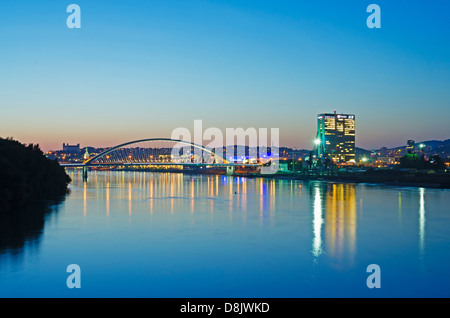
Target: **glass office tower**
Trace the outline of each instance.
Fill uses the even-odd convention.
[[[329,159],[339,163],[350,162],[355,162],[355,114],[337,114],[335,110],[334,113],[318,114],[318,125],[317,142],[316,140],[318,158],[325,159]]]

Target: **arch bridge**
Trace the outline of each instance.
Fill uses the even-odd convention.
[[[87,177],[88,167],[101,166],[182,166],[200,167],[202,166],[213,167],[225,167],[227,170],[227,174],[233,174],[236,166],[253,167],[261,167],[260,163],[251,163],[247,162],[237,163],[228,161],[219,153],[217,153],[212,149],[190,142],[182,140],[167,138],[147,138],[123,143],[109,148],[102,152],[89,157],[82,163],[62,163],[61,166],[66,167],[83,167],[83,176]],[[145,145],[145,147],[135,147],[138,145]],[[167,146],[172,143],[177,145]],[[172,156],[175,152],[176,156]]]

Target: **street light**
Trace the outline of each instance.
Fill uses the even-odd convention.
[[[425,147],[425,144],[421,143],[419,146],[420,150],[422,154],[422,157],[424,157],[424,152],[423,148]]]
[[[320,158],[322,154],[321,144],[321,140],[320,138],[316,138],[314,141],[315,146],[316,144],[317,157]],[[316,157],[315,155],[314,158]]]

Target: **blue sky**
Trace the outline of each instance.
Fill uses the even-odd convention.
[[[18,1],[0,2],[0,137],[12,136],[23,142],[39,143],[44,149],[59,149],[63,142],[80,143],[84,146],[109,146],[134,139],[154,137],[169,137],[174,128],[181,127],[192,129],[194,119],[203,119],[203,127],[256,127],[280,127],[281,143],[290,147],[311,148],[316,131],[316,117],[317,113],[337,111],[356,114],[357,146],[366,148],[403,145],[407,140],[450,139],[450,130],[447,117],[450,104],[450,26],[448,1],[413,1],[401,0],[379,1],[324,1],[188,1],[77,1]],[[381,29],[368,29],[366,7],[373,2],[381,6]],[[71,2],[81,6],[81,29],[68,29],[66,8]]]

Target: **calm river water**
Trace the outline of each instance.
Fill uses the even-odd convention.
[[[83,182],[81,172],[68,171],[73,180],[70,193],[64,201],[49,208],[36,207],[37,213],[26,219],[3,220],[0,229],[0,297],[450,297],[450,190],[335,183],[316,181],[299,181],[168,173],[128,172],[91,172],[87,182]],[[81,269],[81,289],[69,289],[66,284],[68,264],[78,264]],[[366,270],[369,264],[379,264],[381,288],[369,289],[365,283],[370,274]]]

